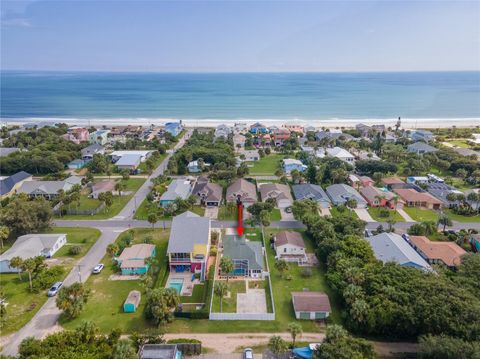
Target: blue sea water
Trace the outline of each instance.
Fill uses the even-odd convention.
[[[149,119],[175,118],[180,119],[275,119],[332,120],[340,118],[357,119],[426,118],[480,118],[480,72],[425,72],[403,73],[164,73],[101,73],[31,72],[1,71],[1,85],[0,117],[4,119],[41,118]]]

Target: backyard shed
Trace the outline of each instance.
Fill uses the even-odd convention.
[[[141,300],[141,294],[139,291],[133,290],[128,294],[127,298],[124,303],[123,307],[123,311],[126,313],[131,313],[135,312],[139,305]]]

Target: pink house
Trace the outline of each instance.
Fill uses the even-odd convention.
[[[79,143],[84,142],[88,141],[89,137],[89,133],[87,129],[80,127],[72,127],[68,129],[66,134],[62,136],[63,138],[76,144],[81,144]]]

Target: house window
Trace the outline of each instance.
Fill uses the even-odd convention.
[[[287,251],[287,248],[284,248],[284,253],[288,252]]]

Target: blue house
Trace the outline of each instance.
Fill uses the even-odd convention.
[[[165,132],[167,132],[171,134],[171,135],[175,137],[179,135],[182,130],[182,124],[179,122],[169,122],[165,124]]]
[[[258,122],[250,126],[250,131],[251,133],[256,135],[261,134],[265,134],[269,132],[269,131],[266,126]]]
[[[153,258],[156,254],[156,249],[155,245],[147,244],[136,244],[124,249],[119,257],[116,258],[121,270],[122,275],[141,275],[147,273],[150,265],[148,262],[148,258]]]
[[[67,167],[70,169],[80,169],[84,167],[87,163],[89,161],[86,161],[82,159],[76,159],[68,163]]]
[[[283,166],[284,172],[288,174],[290,173],[294,170],[301,172],[305,171],[307,168],[307,166],[303,164],[300,160],[292,159],[284,159],[283,162]]]
[[[411,133],[411,139],[414,141],[423,141],[428,142],[434,138],[434,136],[432,132],[425,130],[417,130]]]

